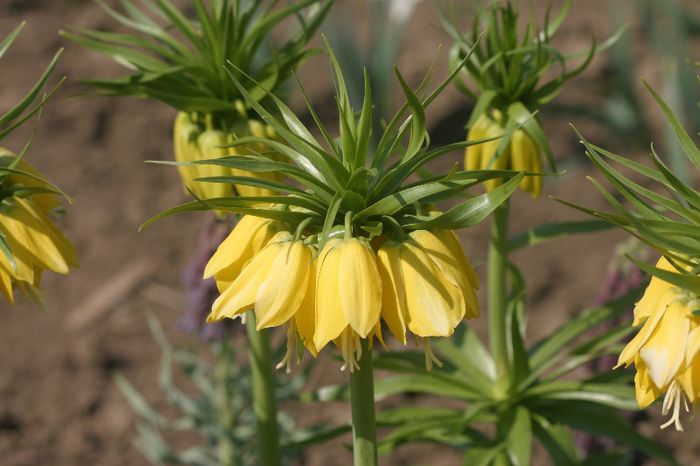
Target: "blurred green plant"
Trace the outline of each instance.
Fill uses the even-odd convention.
[[[151,464],[173,464],[193,466],[256,466],[258,462],[258,442],[252,392],[252,373],[249,366],[238,363],[233,338],[210,346],[217,353],[214,366],[192,350],[173,347],[165,335],[156,317],[147,313],[147,322],[162,355],[158,377],[158,386],[170,406],[178,411],[179,417],[173,420],[155,408],[122,374],[116,375],[116,383],[137,417],[137,445]],[[278,417],[284,464],[288,464],[298,454],[301,447],[324,440],[337,434],[320,426],[300,428],[287,413],[280,411]],[[305,365],[274,388],[278,400],[284,402],[298,400],[298,394],[305,385],[313,366]],[[202,442],[190,448],[178,449],[165,440],[168,432],[188,432],[200,435]],[[281,344],[274,349],[274,356],[280,360],[283,356],[286,348]],[[184,376],[180,382],[176,381],[180,374]]]

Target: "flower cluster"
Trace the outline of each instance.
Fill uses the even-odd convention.
[[[511,196],[523,179],[524,173],[510,170],[458,171],[414,181],[412,176],[427,163],[444,154],[470,146],[476,142],[461,142],[446,147],[428,148],[424,110],[454,77],[454,73],[424,99],[415,94],[397,72],[407,102],[387,125],[374,150],[370,148],[373,109],[370,82],[365,80],[365,95],[360,112],[353,109],[338,62],[329,47],[329,54],[335,75],[341,135],[335,140],[308,107],[325,142],[325,148],[280,99],[270,95],[281,118],[270,113],[231,75],[249,105],[274,130],[278,140],[255,137],[239,137],[233,144],[239,155],[199,161],[188,166],[214,166],[250,171],[256,176],[222,177],[238,184],[270,188],[276,195],[266,196],[200,199],[159,214],[150,221],[178,212],[207,209],[245,214],[208,263],[203,276],[215,278],[221,294],[214,304],[209,321],[234,318],[254,309],[258,328],[288,325],[290,339],[286,363],[290,363],[298,340],[314,355],[332,341],[339,347],[348,366],[355,370],[364,339],[382,341],[382,321],[399,341],[406,343],[409,332],[423,342],[432,337],[448,337],[462,320],[478,316],[476,293],[478,281],[453,231],[479,222]],[[454,198],[469,188],[496,178],[509,180],[486,193],[469,197],[445,212],[434,211],[433,203]],[[282,183],[257,177],[273,171],[297,183]],[[253,143],[268,146],[268,152],[246,151]],[[434,359],[426,343],[426,361],[429,366]]]
[[[492,110],[492,117],[485,114],[480,115],[473,126],[468,130],[467,141],[477,141],[488,139],[486,143],[470,146],[465,149],[465,159],[464,163],[467,170],[474,170],[490,168],[497,169],[508,169],[536,173],[541,172],[541,152],[530,136],[522,129],[515,130],[510,137],[505,146],[501,149],[502,140],[498,138],[505,133],[502,113],[497,110]],[[520,189],[531,194],[533,198],[539,198],[542,188],[542,178],[538,176],[527,176],[521,181]],[[492,189],[503,182],[499,178],[484,183],[486,189]]]
[[[69,268],[78,266],[76,249],[49,218],[49,213],[61,204],[60,196],[36,171],[30,164],[5,149],[0,149],[0,246],[3,246],[0,255],[0,291],[10,303],[14,302],[14,288],[37,295],[42,273],[47,270],[63,274],[69,273]]]
[[[214,277],[221,292],[220,296],[215,302],[208,321],[237,317],[254,308],[258,329],[289,324],[289,334],[292,340],[297,336],[314,356],[332,340],[340,349],[351,370],[357,365],[354,357],[360,349],[360,339],[382,339],[381,320],[385,322],[395,337],[405,344],[407,340],[407,330],[419,338],[450,336],[464,318],[476,318],[479,313],[475,291],[480,284],[453,231],[445,230],[416,230],[401,240],[379,237],[372,241],[343,232],[320,245],[313,237],[293,234],[283,222],[246,215],[214,254],[205,271],[205,278]]]
[[[254,144],[247,148],[228,147],[234,140],[233,136],[213,127],[211,113],[198,121],[197,114],[189,114],[185,112],[179,112],[175,120],[173,131],[173,143],[175,159],[179,162],[193,162],[234,155],[240,152],[246,153],[250,152],[257,153],[267,150],[264,145]],[[200,199],[228,197],[236,194],[247,197],[256,196],[269,196],[273,194],[271,190],[255,186],[231,184],[227,182],[215,182],[222,177],[252,176],[251,172],[214,165],[179,165],[178,169],[184,188]],[[242,121],[247,121],[247,134],[253,137],[275,139],[275,134],[271,127],[267,126],[256,120],[242,117]],[[273,172],[257,175],[263,179],[276,180],[277,176]]]
[[[555,170],[554,157],[537,115],[539,108],[556,97],[565,83],[583,71],[590,63],[594,55],[605,47],[596,47],[595,40],[589,50],[582,54],[564,54],[555,48],[552,41],[571,7],[571,1],[565,1],[555,16],[546,15],[542,28],[538,31],[533,20],[526,22],[524,28],[518,9],[510,2],[493,2],[477,8],[473,23],[466,34],[461,31],[455,8],[440,12],[444,28],[453,37],[452,66],[461,68],[461,75],[467,79],[457,79],[455,83],[458,89],[474,102],[474,109],[467,123],[469,141],[504,137],[468,149],[465,155],[465,167],[470,170],[487,167],[525,170],[528,174],[519,187],[536,198],[540,196],[542,183],[541,172],[545,156],[551,170]],[[583,57],[582,62],[572,69],[567,69],[568,62],[575,57]],[[491,189],[498,184],[498,179],[485,184],[485,189]],[[462,68],[461,63],[468,54],[470,58]]]
[[[638,333],[625,347],[619,358],[618,366],[634,364],[637,371],[635,378],[636,396],[641,409],[646,407],[655,401],[662,393],[666,393],[663,405],[663,414],[672,414],[667,423],[663,424],[662,429],[674,423],[677,430],[683,430],[680,420],[681,407],[689,411],[689,402],[693,405],[700,401],[700,358],[697,357],[700,350],[700,317],[695,313],[700,307],[700,296],[696,295],[657,277],[653,277],[643,296],[634,309],[634,326],[641,326]],[[677,271],[666,258],[662,257],[657,264],[658,268],[669,271]]]

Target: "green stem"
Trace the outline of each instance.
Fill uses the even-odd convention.
[[[247,314],[247,325],[250,350],[250,360],[252,379],[254,413],[256,417],[258,433],[258,444],[260,461],[259,466],[281,466],[281,455],[279,445],[276,402],[274,391],[274,383],[273,366],[269,334],[267,330],[257,331],[255,315],[252,311]]]
[[[354,466],[378,466],[375,416],[372,353],[366,340],[362,340],[362,355],[359,361],[359,368],[351,372],[350,382],[353,432],[353,448]]]
[[[488,313],[489,335],[491,352],[495,362],[498,377],[504,384],[508,384],[509,371],[506,324],[507,286],[508,241],[508,229],[509,207],[508,200],[494,211],[488,259]]]
[[[235,415],[232,410],[232,406],[230,393],[232,378],[231,369],[233,362],[231,346],[232,342],[231,339],[227,339],[219,344],[219,352],[216,364],[216,379],[217,389],[219,393],[219,410],[218,408],[219,421],[224,430],[224,436],[218,448],[219,462],[222,466],[238,466],[238,459],[232,434],[235,426]]]

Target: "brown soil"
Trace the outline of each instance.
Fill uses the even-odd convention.
[[[112,380],[116,371],[123,373],[158,407],[166,406],[155,383],[159,352],[143,320],[145,311],[154,310],[171,337],[180,343],[193,344],[173,330],[182,302],[179,277],[205,217],[190,214],[166,220],[139,233],[138,226],[146,218],[185,199],[175,169],[142,163],[148,159],[167,160],[171,158],[170,128],[174,112],[161,104],[130,99],[68,98],[82,89],[75,80],[116,73],[118,68],[100,56],[63,41],[55,32],[66,26],[110,27],[111,23],[94,3],[78,0],[6,0],[1,3],[0,31],[4,34],[24,18],[29,22],[23,35],[2,61],[0,108],[15,103],[59,47],[67,46],[58,70],[71,78],[46,110],[28,159],[76,199],[61,223],[78,247],[82,266],[69,276],[46,276],[46,311],[25,303],[13,308],[0,302],[0,464],[7,466],[144,465],[148,463],[134,445],[134,416]],[[515,258],[525,271],[529,287],[529,327],[531,340],[543,335],[593,302],[601,287],[613,249],[624,236],[616,232],[563,240],[520,253]],[[544,122],[560,160],[581,162],[560,179],[548,183],[546,192],[594,207],[606,207],[584,176],[592,173],[568,124],[570,118],[545,112]],[[440,43],[449,43],[432,11],[432,2],[424,2],[410,27],[400,64],[410,82],[417,83]],[[611,30],[608,1],[597,0],[578,6],[562,30],[561,45],[568,50],[585,48],[592,32],[601,38]],[[548,221],[581,218],[574,212],[546,198],[536,202],[520,194],[514,200],[514,232]],[[446,137],[460,137],[469,104],[455,90],[448,90],[429,113],[429,121]],[[598,57],[591,69],[570,86],[559,102],[575,103],[599,101],[606,86],[606,55]],[[434,446],[406,446],[381,462],[386,465],[457,465],[460,455]],[[315,58],[300,74],[321,109],[332,106],[327,65],[323,58]],[[346,465],[352,462],[341,441],[309,449],[303,464],[317,466]],[[686,434],[663,435],[664,442],[678,452],[679,459],[690,466],[700,444],[691,435],[700,424],[688,421]],[[630,154],[629,143],[613,139],[611,132],[593,122],[574,121],[586,135],[601,145]],[[476,264],[484,263],[487,228],[484,224],[463,234],[465,248]],[[333,423],[350,418],[346,405],[323,406],[321,415]],[[335,363],[326,361],[314,384],[343,380]],[[659,406],[651,409],[653,422],[643,425],[643,431],[659,438],[657,431]],[[639,58],[653,84],[657,73],[642,50]],[[18,150],[27,132],[2,143]],[[446,51],[442,51],[438,76],[443,75]],[[303,410],[291,407],[303,423]],[[534,1],[538,12],[548,2]],[[484,319],[474,324],[483,333]],[[445,166],[461,158],[456,153]]]

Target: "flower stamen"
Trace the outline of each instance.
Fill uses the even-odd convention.
[[[680,384],[677,380],[674,380],[669,387],[663,402],[662,411],[662,415],[668,415],[672,409],[672,414],[668,421],[660,426],[661,429],[664,429],[673,424],[674,424],[676,430],[682,433],[683,427],[680,420],[681,404],[685,407],[685,412],[690,412],[687,398]]]

